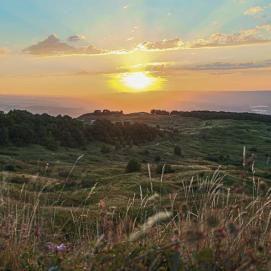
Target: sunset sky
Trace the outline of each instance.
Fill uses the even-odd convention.
[[[123,109],[127,111],[140,110],[147,110],[153,107],[175,108],[195,92],[231,91],[256,91],[271,90],[271,0],[261,0],[109,0],[12,0],[0,2],[0,99],[5,96],[24,97],[43,97],[49,100],[56,96],[64,104],[67,100],[87,104],[94,108],[102,108]]]

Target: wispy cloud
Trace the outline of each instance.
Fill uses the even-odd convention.
[[[263,30],[267,31],[271,33],[271,24],[263,24],[256,27],[258,30]]]
[[[271,42],[271,24],[262,24],[264,25],[259,25],[254,28],[242,30],[239,32],[231,34],[219,33],[214,33],[208,37],[194,40],[190,41],[185,41],[179,38],[171,39],[173,40],[165,40],[153,42],[145,42],[138,45],[135,49],[142,50],[174,50],[178,49],[199,48],[211,47],[236,46],[252,44]]]
[[[82,54],[100,54],[105,53],[105,51],[100,49],[98,49],[91,45],[83,47],[76,47],[67,43],[63,42],[54,35],[50,35],[48,38],[42,41],[23,50],[23,52],[35,55],[61,55]],[[77,41],[82,40],[77,36],[68,37],[69,41]]]
[[[74,35],[67,38],[68,43],[69,42],[76,42],[85,41],[86,39],[86,37],[82,35]]]
[[[141,50],[160,50],[177,49],[182,48],[184,47],[184,43],[180,38],[176,38],[174,39],[165,39],[160,41],[152,42],[150,41],[144,42],[138,45],[137,48]]]
[[[270,15],[271,3],[268,4],[260,6],[253,6],[244,11],[244,15],[248,16],[252,16],[256,18],[265,18],[269,16]]]
[[[108,49],[108,50],[99,49],[88,43],[84,36],[75,35],[68,38],[66,42],[62,41],[54,35],[49,36],[48,38],[23,50],[23,52],[35,55],[70,55],[74,54],[78,55],[83,54],[93,55],[102,54],[125,54],[136,51],[164,51],[177,50],[201,48],[210,48],[234,46],[248,45],[271,42],[271,24],[261,24],[263,25],[258,25],[253,28],[241,30],[240,32],[234,33],[214,33],[204,38],[200,38],[193,40],[184,40],[180,38],[169,39],[165,39],[154,41],[146,41],[139,44],[132,49],[112,50]],[[133,38],[127,39],[132,40]]]
[[[174,62],[149,63],[143,66],[137,67],[123,68],[119,69],[123,72],[131,70],[131,69],[136,70],[144,69],[146,71],[154,73],[162,74],[167,75],[165,74],[170,74],[178,72],[189,71],[226,71],[241,70],[254,69],[267,68],[271,68],[271,59],[263,61],[255,62],[217,62],[197,64],[190,64],[184,65],[180,63]]]
[[[251,7],[247,9],[244,13],[244,15],[253,16],[263,13],[265,8],[264,8],[260,6],[253,6],[255,7]]]
[[[232,46],[246,45],[248,44],[263,43],[271,41],[271,37],[265,37],[259,34],[261,34],[261,30],[268,30],[267,26],[266,24],[265,28],[261,27],[259,27],[251,29],[243,30],[237,33],[231,34],[216,33],[204,39],[199,39],[191,42],[189,47],[193,48],[208,47]]]
[[[260,62],[253,62],[235,63],[219,62],[204,64],[191,66],[186,67],[186,69],[200,70],[216,70],[214,71],[221,70],[235,70],[252,69],[263,68],[267,68],[271,67],[271,59],[269,60],[268,60]]]

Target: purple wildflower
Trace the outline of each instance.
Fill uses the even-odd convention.
[[[67,248],[65,244],[61,243],[63,244],[61,244],[57,246],[56,247],[57,252],[63,253],[66,252]]]
[[[67,248],[65,244],[61,243],[60,245],[55,244],[50,242],[51,243],[47,243],[47,250],[48,248],[49,252],[58,253],[62,253],[66,252]]]

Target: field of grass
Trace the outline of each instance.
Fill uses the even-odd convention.
[[[60,148],[55,152],[36,145],[25,147],[0,147],[0,154],[0,270],[183,270],[271,270],[271,124],[252,121],[228,120],[203,120],[173,116],[161,116],[133,114],[108,118],[112,121],[144,122],[149,125],[158,126],[166,134],[153,142],[142,145],[116,147],[98,142],[94,142],[82,149]],[[142,166],[140,172],[126,173],[127,162],[135,158]],[[244,145],[246,149],[246,165],[242,166]],[[176,146],[181,147],[181,154],[177,155],[173,152]],[[165,172],[165,165],[171,165],[171,172]],[[162,170],[158,172],[159,164]]]

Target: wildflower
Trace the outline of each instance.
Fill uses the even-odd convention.
[[[47,242],[46,248],[47,248],[49,252],[56,252],[56,245],[50,242],[48,244]]]
[[[61,243],[63,244],[61,244],[57,246],[56,247],[56,251],[62,253],[66,252],[67,248],[65,244]]]
[[[106,210],[106,204],[103,198],[101,201],[100,199],[98,206],[99,208],[104,210],[105,208]]]
[[[67,248],[65,244],[62,243],[59,245],[49,242],[48,244],[47,242],[47,250],[48,248],[49,252],[54,253],[62,253],[66,252]]]

